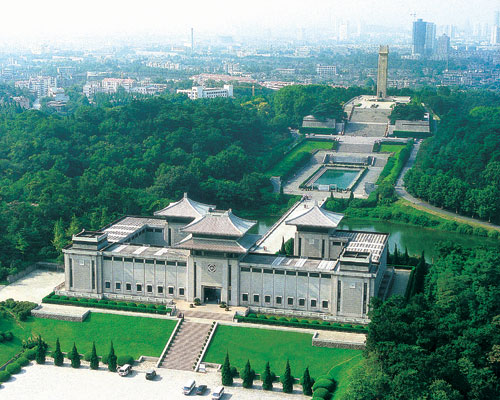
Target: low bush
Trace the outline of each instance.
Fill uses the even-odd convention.
[[[300,319],[300,323],[305,324],[310,324],[310,321],[305,319],[301,320]]]
[[[59,299],[61,297],[57,295],[53,295],[52,298],[57,299]]]
[[[146,307],[146,305],[144,304],[138,304],[137,307],[143,309],[147,308]]]
[[[148,304],[146,307],[149,309],[154,309],[152,310],[156,309],[156,306],[153,304]]]
[[[104,299],[102,299],[97,302],[100,304],[108,304],[108,301]]]
[[[320,323],[322,324],[320,325],[326,326],[330,326],[331,325],[329,321],[324,321]]]
[[[252,313],[251,313],[247,315],[247,317],[252,318],[256,318],[257,317],[256,314]]]
[[[278,321],[283,322],[288,322],[288,319],[284,317],[280,317],[278,320]]]
[[[117,305],[117,302],[113,301],[109,301],[108,304],[111,305]]]
[[[313,391],[313,398],[317,398],[321,399],[328,400],[331,398],[331,392],[324,388],[318,388],[317,390]]]
[[[292,318],[288,321],[296,323],[299,322],[297,318]]]
[[[21,367],[27,366],[28,365],[30,361],[24,356],[20,357],[17,361]]]
[[[10,363],[6,368],[6,371],[12,375],[18,374],[21,370],[21,367],[18,362],[12,362],[14,363]]]
[[[323,378],[317,380],[314,384],[312,388],[314,393],[318,388],[323,388],[330,392],[334,391],[336,387],[336,383],[330,379],[329,379],[325,377],[321,377]]]
[[[263,319],[268,319],[266,315],[259,315],[258,318]]]
[[[137,304],[135,303],[127,303],[127,306],[132,307],[137,307]]]
[[[11,375],[9,372],[5,371],[0,371],[0,382],[6,382],[10,379]]]
[[[275,321],[278,319],[276,317],[272,316],[268,318],[270,321]]]
[[[36,349],[29,349],[31,350],[26,350],[24,353],[24,355],[28,360],[33,361],[35,359],[36,355]]]
[[[313,320],[309,323],[316,325],[319,325],[321,323],[317,320]]]
[[[127,364],[133,365],[134,361],[134,359],[132,356],[128,355],[119,355],[117,359],[117,364],[121,366]]]

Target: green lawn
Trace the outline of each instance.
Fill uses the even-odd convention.
[[[229,353],[230,361],[238,370],[242,370],[248,358],[256,373],[263,372],[266,361],[270,362],[271,370],[279,376],[283,373],[287,359],[289,359],[292,373],[296,378],[300,378],[304,371],[305,367],[309,366],[311,377],[316,378],[326,373],[334,366],[340,390],[347,385],[346,379],[349,375],[349,371],[357,365],[363,359],[361,350],[343,349],[336,349],[313,347],[311,343],[312,338],[311,334],[279,330],[270,330],[255,328],[246,328],[220,325],[217,329],[203,361],[217,363],[223,363],[226,353]]]
[[[322,141],[306,140],[296,147],[289,153],[268,172],[268,176],[283,176],[293,167],[294,163],[302,153],[312,152],[313,150],[320,149],[328,150],[332,149],[333,142],[329,141]]]
[[[391,144],[382,144],[381,147],[380,152],[389,152],[389,153],[393,152],[397,154],[398,153],[405,147],[405,145]]]
[[[0,331],[12,331],[15,339],[11,342],[0,343],[0,365],[9,359],[21,349],[22,340],[39,333],[52,349],[58,336],[60,340],[62,351],[66,352],[70,351],[75,341],[79,352],[83,354],[91,350],[93,341],[95,341],[98,355],[103,355],[108,353],[110,343],[112,339],[117,355],[126,354],[130,355],[137,359],[140,355],[159,356],[168,340],[176,322],[172,320],[142,317],[124,316],[113,314],[91,313],[84,322],[73,322],[29,317],[27,321],[20,323],[9,318],[0,318]]]

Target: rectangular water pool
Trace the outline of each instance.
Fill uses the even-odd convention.
[[[313,187],[318,190],[319,186],[324,186],[328,185],[332,189],[336,188],[341,190],[345,190],[352,184],[354,180],[359,174],[360,170],[356,169],[334,169],[330,168],[325,170],[313,183]]]

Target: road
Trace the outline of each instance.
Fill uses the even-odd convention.
[[[395,190],[400,197],[416,206],[416,208],[423,209],[424,211],[428,211],[432,214],[457,221],[483,227],[483,228],[500,230],[500,226],[484,221],[457,214],[434,206],[409,194],[404,187],[404,177],[408,170],[414,165],[421,142],[419,141],[413,147],[412,152],[396,183]]]

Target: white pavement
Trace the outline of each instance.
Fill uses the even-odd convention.
[[[216,372],[210,372],[203,374],[186,371],[178,371],[162,369],[157,370],[158,374],[157,381],[147,381],[143,372],[134,371],[129,377],[121,377],[117,374],[102,370],[94,371],[87,368],[73,369],[66,364],[64,367],[56,367],[51,364],[39,365],[32,363],[30,366],[24,367],[22,373],[15,375],[0,388],[0,398],[12,400],[32,399],[43,400],[59,400],[118,399],[122,400],[153,399],[163,399],[174,400],[186,399],[181,390],[185,382],[194,378],[197,384],[206,384],[211,390],[220,384],[220,374]],[[263,399],[291,399],[300,400],[311,399],[299,393],[297,385],[293,394],[285,394],[281,392],[281,384],[276,384],[273,392],[263,392],[260,388],[260,381],[255,381],[259,389],[243,389],[240,382],[237,387],[226,387],[226,393],[224,399],[252,400]],[[212,393],[208,391],[201,398],[210,399]],[[192,393],[194,397],[199,398]]]
[[[60,272],[44,270],[36,270],[31,273],[9,285],[0,288],[0,302],[9,298],[20,301],[29,301],[37,303],[41,303],[43,297],[49,294],[58,285],[64,281],[64,273]]]

